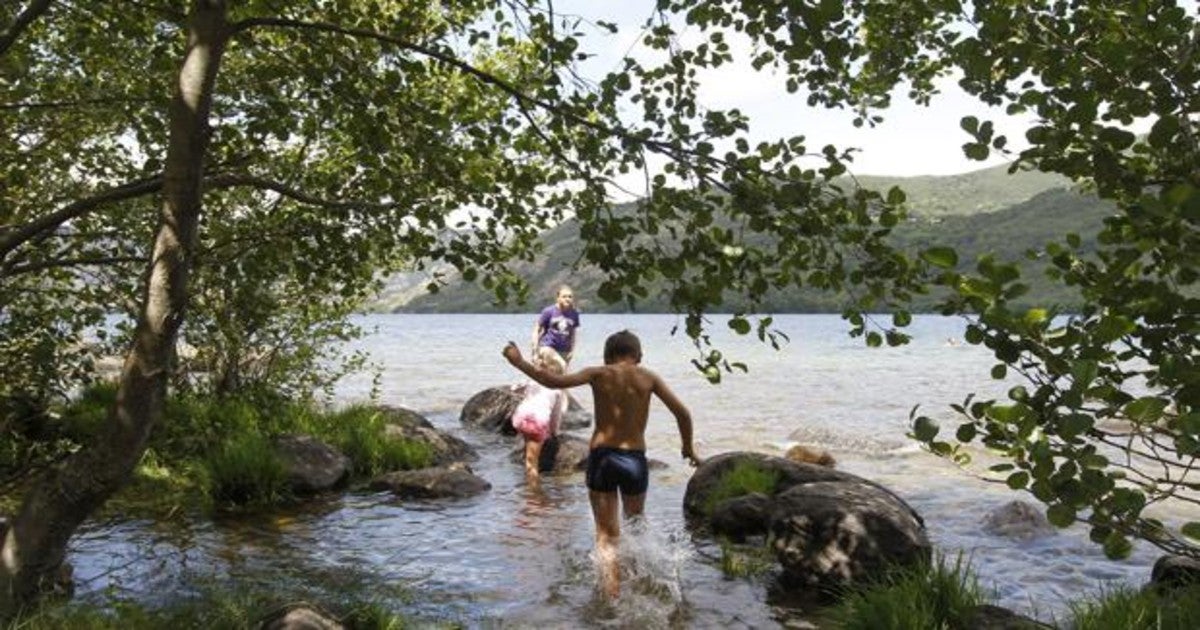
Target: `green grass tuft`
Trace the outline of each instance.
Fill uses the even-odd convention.
[[[209,478],[210,495],[215,502],[239,505],[259,505],[279,502],[289,497],[285,470],[268,438],[254,433],[239,433],[229,440],[219,449],[205,460]]]
[[[339,448],[353,461],[353,474],[367,476],[395,470],[411,470],[427,467],[432,463],[434,454],[431,447],[425,443],[387,436],[385,432],[386,418],[376,409],[355,406],[322,418],[317,426],[313,427],[315,434]]]
[[[1125,587],[1102,590],[1098,598],[1092,601],[1075,602],[1070,605],[1073,618],[1072,627],[1076,630],[1125,630],[1131,628],[1152,628],[1156,630],[1188,630],[1200,628],[1200,584],[1194,584],[1162,594],[1152,589],[1137,590]]]
[[[774,494],[780,480],[780,472],[765,469],[750,461],[739,461],[719,480],[717,484],[704,500],[703,510],[706,515],[711,515],[716,506],[725,500],[753,493],[761,493],[769,496]]]
[[[721,571],[728,578],[747,578],[766,574],[772,571],[776,565],[773,555],[769,547],[765,545],[752,546],[748,545],[737,545],[724,538],[720,541],[721,557]]]
[[[914,628],[967,628],[968,616],[974,607],[988,602],[967,564],[960,555],[951,566],[942,557],[931,563],[922,563],[913,567],[893,569],[876,585],[848,592],[838,605],[829,611],[834,627],[846,630],[904,630]]]

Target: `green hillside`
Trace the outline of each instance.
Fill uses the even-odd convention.
[[[1047,178],[1025,179],[1026,173],[1008,177],[1001,167],[956,176],[917,178],[872,178],[870,185],[886,187],[899,182],[908,192],[914,181],[920,183],[910,191],[914,217],[893,231],[894,245],[910,252],[934,244],[955,246],[964,265],[971,265],[977,256],[990,251],[1002,259],[1017,260],[1026,270],[1026,281],[1032,289],[1026,301],[1071,306],[1077,299],[1043,279],[1035,261],[1026,260],[1023,253],[1072,232],[1079,234],[1090,249],[1108,208],[1102,203],[1060,187],[1048,189],[1040,187],[1062,181]],[[489,295],[479,287],[461,282],[453,283],[436,294],[423,293],[381,309],[402,312],[522,312],[550,298],[559,284],[568,283],[574,287],[582,309],[589,312],[625,311],[624,305],[607,305],[594,298],[601,274],[594,268],[571,269],[581,249],[576,223],[569,221],[544,234],[545,254],[532,264],[522,264],[516,268],[531,285],[534,304],[494,306]],[[840,312],[842,297],[795,289],[771,296],[762,310],[769,312]],[[1021,183],[1014,190],[1033,190],[1033,197],[995,211],[950,211],[937,204],[962,204],[972,196],[959,186],[971,181],[981,182],[975,207],[987,207],[1018,194],[1009,190],[1000,195],[995,183],[1000,175]],[[652,297],[637,307],[642,312],[668,311],[665,299]],[[913,306],[918,310],[931,310],[936,296],[925,296]],[[733,294],[725,302],[730,311],[743,306]],[[411,277],[405,279],[408,287],[413,284]],[[866,186],[866,177],[858,180]]]
[[[926,216],[969,215],[998,211],[1030,199],[1039,193],[1055,188],[1069,187],[1070,182],[1062,176],[1035,171],[1022,171],[1009,175],[1006,164],[961,174],[945,176],[889,177],[877,176],[863,176],[856,179],[861,186],[884,191],[897,185],[904,189],[913,213]]]

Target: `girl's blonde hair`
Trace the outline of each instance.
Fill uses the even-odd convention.
[[[566,370],[566,361],[553,349],[546,346],[541,346],[538,350],[535,361],[538,366],[548,372],[562,375]]]

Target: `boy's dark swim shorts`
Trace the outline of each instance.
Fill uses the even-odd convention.
[[[648,463],[644,451],[605,447],[597,447],[590,450],[586,475],[586,485],[591,490],[601,492],[614,492],[619,488],[623,494],[632,495],[644,494],[647,490],[649,479]]]

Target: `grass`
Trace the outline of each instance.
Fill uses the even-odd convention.
[[[1153,589],[1135,589],[1124,587],[1102,590],[1097,598],[1091,601],[1075,602],[1070,605],[1073,619],[1071,627],[1077,630],[1124,630],[1132,628],[1143,628],[1159,630],[1188,630],[1200,628],[1200,582],[1161,595]]]
[[[242,433],[228,441],[204,461],[209,475],[209,494],[215,502],[239,505],[253,505],[277,503],[291,498],[287,483],[286,472],[269,439],[257,433]]]
[[[828,612],[832,626],[846,630],[904,630],[914,628],[931,629],[968,627],[968,616],[975,607],[989,602],[966,563],[960,555],[952,565],[942,558],[912,567],[893,569],[874,586],[847,592],[842,600]]]
[[[254,591],[226,589],[220,590],[204,589],[198,597],[178,601],[162,607],[151,607],[131,601],[114,600],[101,604],[48,603],[1,626],[6,630],[58,630],[65,627],[74,630],[158,630],[162,628],[191,629],[240,630],[260,627],[266,616],[298,601]],[[417,626],[414,621],[390,610],[379,602],[340,599],[320,608],[352,630],[399,630]]]
[[[744,578],[767,574],[775,568],[776,564],[770,548],[765,545],[737,545],[726,539],[720,540],[721,558],[720,565],[723,574],[728,578]]]
[[[739,461],[722,477],[704,501],[703,510],[706,515],[711,515],[716,506],[726,500],[753,493],[760,493],[768,495],[774,495],[780,479],[779,472],[765,469],[751,461]]]
[[[314,435],[336,446],[353,461],[353,474],[365,476],[396,470],[409,470],[427,467],[432,463],[434,454],[431,447],[425,443],[387,436],[385,432],[386,422],[384,417],[378,410],[362,406],[353,406],[322,418],[321,422],[312,427]]]
[[[188,395],[172,396],[167,402],[162,422],[155,427],[147,451],[130,482],[110,503],[124,513],[137,512],[161,517],[179,512],[185,506],[207,510],[216,505],[246,505],[259,507],[292,500],[282,467],[271,446],[272,438],[285,434],[306,434],[336,447],[351,459],[351,477],[366,477],[393,470],[409,470],[430,466],[435,456],[432,447],[423,442],[387,436],[385,415],[367,405],[329,411],[267,393],[249,392],[241,397],[217,398]],[[90,387],[60,412],[62,432],[76,443],[84,443],[105,422],[116,395],[116,385],[107,383]]]

